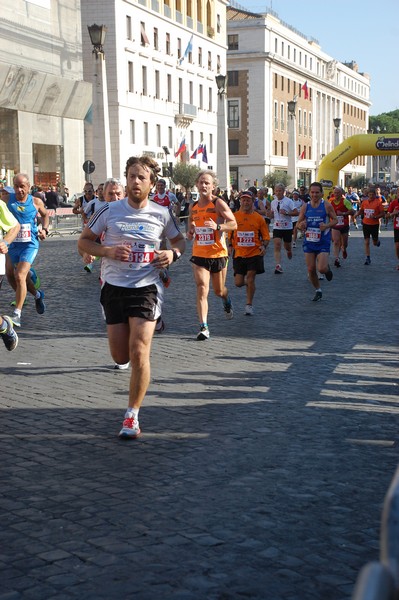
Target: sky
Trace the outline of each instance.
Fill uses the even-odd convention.
[[[236,0],[238,5],[250,11],[264,13],[268,7],[276,12],[281,20],[294,27],[308,38],[315,38],[319,41],[322,51],[341,62],[349,62],[353,60],[359,65],[359,72],[369,73],[371,79],[370,99],[372,103],[370,110],[372,116],[399,109],[398,54],[398,42],[399,0],[332,0],[331,4],[325,0]]]

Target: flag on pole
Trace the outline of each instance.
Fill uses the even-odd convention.
[[[307,81],[305,81],[301,88],[304,92],[304,99],[307,100],[309,99],[309,91],[307,83]]]
[[[177,157],[181,154],[186,151],[186,147],[185,138],[184,136],[182,139],[179,147],[175,154],[175,157]]]
[[[206,145],[201,142],[194,152],[193,153],[190,158],[194,159],[197,158],[198,155],[202,154],[202,158],[201,156],[203,162],[208,163],[206,148]]]
[[[193,49],[193,34],[192,34],[185,51],[183,55],[179,60],[179,65],[181,65],[184,60],[189,54]]]

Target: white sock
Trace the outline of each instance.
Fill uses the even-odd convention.
[[[125,417],[131,418],[132,417],[136,420],[138,420],[139,409],[128,407],[126,411]]]
[[[40,291],[37,291],[35,295],[35,299],[39,299],[41,296]]]
[[[20,317],[21,315],[21,309],[19,309],[15,308],[13,312],[14,314],[15,315]]]

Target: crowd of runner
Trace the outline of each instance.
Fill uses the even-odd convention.
[[[335,187],[329,199],[323,199],[323,186],[317,182],[289,193],[283,184],[276,183],[273,196],[268,189],[253,187],[230,196],[220,193],[215,172],[205,170],[198,173],[196,184],[198,194],[195,201],[184,203],[182,197],[166,189],[166,181],[158,180],[159,166],[151,157],[130,157],[126,165],[126,189],[118,179],[109,179],[95,190],[91,183],[86,182],[83,194],[76,199],[73,210],[82,217],[83,230],[78,242],[78,250],[82,257],[84,267],[90,274],[97,259],[99,266],[99,294],[107,329],[110,352],[117,369],[132,366],[127,407],[119,434],[121,438],[135,438],[140,432],[138,415],[150,381],[150,351],[153,334],[163,330],[162,309],[165,289],[170,283],[168,267],[179,259],[186,249],[185,239],[192,241],[191,263],[196,290],[199,341],[208,340],[211,335],[208,323],[208,298],[210,287],[221,300],[226,319],[234,318],[233,304],[226,284],[227,264],[232,259],[235,287],[246,289],[244,315],[253,316],[257,276],[265,272],[264,257],[272,238],[274,261],[274,275],[284,275],[284,260],[291,260],[297,240],[301,239],[309,281],[314,289],[313,303],[322,300],[321,279],[332,280],[333,274],[329,259],[331,244],[333,253],[333,267],[339,268],[348,255],[349,228],[362,226],[366,266],[371,265],[371,244],[378,248],[380,227],[393,220],[395,253],[399,264],[399,201],[397,189],[385,198],[378,187],[370,186],[359,195],[351,188]],[[1,189],[0,216],[0,281],[6,276],[15,293],[12,316],[0,316],[0,334],[8,351],[14,350],[19,342],[15,329],[22,326],[22,311],[28,291],[33,295],[37,314],[42,315],[46,309],[41,281],[33,266],[41,242],[48,236],[49,219],[45,201],[32,193],[28,175],[16,174],[12,187]],[[181,232],[181,217],[185,220],[185,237]]]

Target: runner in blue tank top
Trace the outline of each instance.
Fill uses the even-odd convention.
[[[28,291],[35,297],[36,312],[43,314],[45,310],[44,297],[44,291],[36,290],[29,274],[31,266],[35,259],[39,248],[39,240],[44,240],[48,233],[49,219],[47,210],[42,200],[29,194],[30,186],[29,179],[27,175],[21,173],[14,176],[13,184],[15,193],[9,195],[8,206],[9,210],[16,218],[20,224],[20,230],[14,242],[10,245],[7,257],[7,277],[10,284],[16,293],[15,308],[11,318],[15,326],[20,327],[22,308]],[[37,220],[38,214],[42,220],[42,229],[38,231]]]
[[[332,206],[329,202],[323,200],[323,190],[322,185],[318,182],[313,182],[310,187],[310,201],[301,207],[297,226],[304,234],[303,250],[304,250],[309,279],[315,289],[315,295],[312,300],[316,302],[322,299],[322,293],[317,272],[325,274],[327,280],[331,281],[333,274],[328,263],[331,241],[331,229],[337,222],[337,218],[334,210]]]

